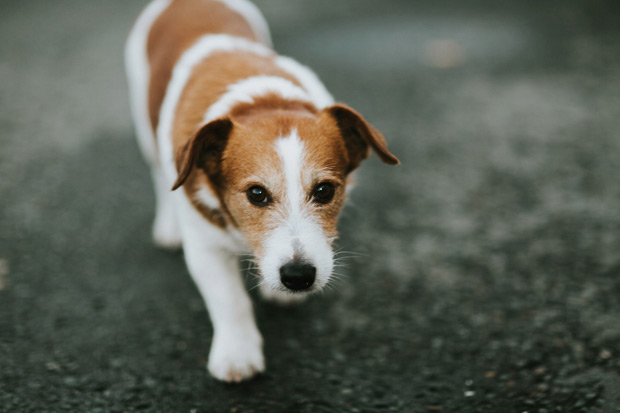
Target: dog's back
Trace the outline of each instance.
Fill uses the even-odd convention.
[[[130,86],[132,110],[136,121],[142,148],[146,156],[154,161],[155,153],[152,141],[158,126],[161,107],[175,65],[184,52],[192,46],[200,37],[210,34],[225,34],[271,46],[271,40],[268,27],[263,17],[253,4],[245,0],[155,0],[146,7],[137,20],[128,39],[126,50],[126,65]]]
[[[263,35],[261,39],[250,23],[247,18],[234,9],[226,2],[215,0],[174,0],[162,13],[152,25],[147,42],[147,54],[151,72],[149,88],[149,114],[153,128],[156,129],[160,110],[166,89],[171,77],[173,67],[183,53],[202,36],[209,34],[225,34],[254,41],[268,41],[268,36]]]

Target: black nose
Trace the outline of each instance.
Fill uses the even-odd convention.
[[[316,268],[310,264],[295,262],[290,262],[280,267],[280,275],[281,281],[288,289],[295,291],[300,291],[305,290],[311,287],[315,280],[316,272]]]

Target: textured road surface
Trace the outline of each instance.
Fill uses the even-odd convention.
[[[556,2],[329,0],[256,0],[271,22],[277,49],[315,68],[337,98],[355,107],[384,132],[403,166],[389,169],[374,158],[362,168],[357,189],[342,218],[339,248],[357,253],[340,272],[343,280],[330,291],[295,309],[281,309],[255,300],[256,314],[265,339],[269,372],[255,380],[235,387],[214,382],[204,369],[212,333],[207,313],[179,255],[157,250],[149,240],[154,201],[148,174],[137,149],[129,117],[121,55],[124,38],[143,1],[0,1],[0,355],[0,411],[133,412],[620,412],[620,30],[618,1]]]

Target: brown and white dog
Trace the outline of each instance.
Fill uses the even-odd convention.
[[[153,236],[158,245],[171,248],[183,247],[187,266],[205,301],[213,324],[214,334],[208,365],[210,374],[223,381],[240,381],[264,370],[262,338],[256,326],[251,303],[240,276],[238,256],[251,251],[260,272],[260,291],[264,297],[280,302],[296,301],[323,288],[329,282],[333,267],[332,244],[337,235],[337,218],[345,200],[347,179],[372,148],[385,163],[395,165],[399,162],[388,150],[383,136],[353,110],[335,102],[312,71],[289,58],[279,56],[272,50],[268,26],[257,8],[246,0],[155,0],[148,5],[135,23],[126,45],[126,66],[130,89],[131,108],[141,149],[151,168],[157,202]]]

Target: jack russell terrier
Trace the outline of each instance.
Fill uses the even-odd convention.
[[[334,263],[332,244],[337,235],[336,222],[346,197],[347,179],[372,150],[388,165],[400,163],[388,150],[383,136],[351,108],[336,103],[313,72],[288,57],[279,56],[272,50],[269,29],[259,10],[247,0],[154,0],[140,14],[127,41],[125,54],[131,106],[139,145],[151,169],[157,201],[153,232],[154,240],[160,247],[183,248],[187,266],[208,308],[214,331],[208,364],[209,373],[221,381],[238,382],[265,370],[261,337],[239,269],[238,256],[251,250],[260,274],[260,292],[265,298],[283,303],[296,301],[325,287],[330,279]]]

